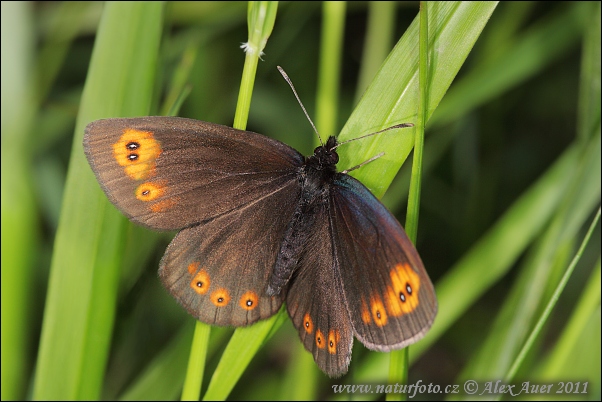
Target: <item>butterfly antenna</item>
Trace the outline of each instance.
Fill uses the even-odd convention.
[[[373,133],[368,134],[355,138],[345,141],[338,143],[333,147],[328,151],[331,151],[340,146],[349,142],[361,139],[382,133],[389,130],[410,127],[411,127],[415,126],[411,123],[401,123],[403,124],[398,124],[381,130]],[[367,163],[380,156],[377,155],[377,156],[363,163]],[[362,166],[360,165],[356,167],[352,169],[352,170],[356,168]]]
[[[320,136],[314,124],[304,106],[300,99],[294,86],[292,82],[284,70],[279,66],[277,66],[278,69],[283,77],[287,82],[291,88],[302,109],[317,135],[322,146],[324,145]]]
[[[347,169],[341,172],[342,174],[346,174],[351,171],[355,170],[381,157],[386,153],[382,152],[369,159],[356,166],[349,169]]]

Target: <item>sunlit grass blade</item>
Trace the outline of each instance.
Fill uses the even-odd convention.
[[[453,86],[447,94],[444,100],[433,117],[433,127],[449,123],[479,106],[493,99],[501,93],[515,87],[531,77],[539,73],[552,62],[570,50],[581,35],[583,14],[587,12],[587,5],[582,2],[577,2],[570,5],[566,13],[561,13],[534,26],[528,31],[520,34],[514,41],[513,46],[506,45],[493,56],[485,60],[474,68],[471,74]]]
[[[229,394],[250,362],[257,352],[265,343],[272,333],[281,326],[288,316],[282,310],[278,313],[267,320],[260,321],[252,326],[238,329],[236,330],[227,346],[213,375],[211,381],[205,394],[202,400],[224,400]]]
[[[83,127],[97,118],[143,115],[148,113],[152,97],[162,23],[162,3],[116,3],[106,4],[99,29],[77,120],[60,222],[56,237],[34,388],[34,399],[99,399],[110,343],[122,256],[125,220],[109,203],[99,186],[85,159],[82,147]]]
[[[233,127],[240,129],[246,128],[258,62],[266,45],[273,28],[277,12],[278,2],[274,1],[253,1],[249,3],[247,15],[248,31],[248,40],[243,46],[245,53],[245,62],[235,117]]]
[[[33,155],[30,144],[36,140],[30,133],[33,128],[32,117],[36,112],[31,78],[35,39],[31,33],[35,25],[33,19],[31,4],[19,2],[2,2],[1,6],[2,104],[1,189],[1,302],[1,321],[2,325],[1,346],[1,400],[17,400],[25,397],[29,366],[32,356],[28,346],[34,326],[32,311],[35,288],[33,279],[41,274],[35,270],[34,265],[39,245],[38,210],[33,189],[31,163]]]
[[[321,137],[321,142],[325,143],[328,137],[336,134],[338,112],[341,64],[346,6],[346,2],[322,2],[323,9],[322,32],[321,37],[318,82],[317,91],[315,125]],[[319,138],[314,138],[314,146],[320,145]]]
[[[419,96],[418,85],[418,20],[415,19],[393,50],[355,109],[339,135],[339,140],[345,140],[382,129],[400,123],[415,122],[418,109]],[[429,45],[431,62],[429,74],[429,101],[426,114],[429,118],[443,97],[498,3],[492,2],[441,2],[434,4],[429,13]],[[340,150],[341,159],[339,165],[342,169],[357,165],[384,150],[386,154],[377,160],[351,173],[368,187],[377,197],[381,197],[410,152],[414,145],[413,129],[405,129],[398,132],[393,132],[354,142]]]
[[[397,4],[393,1],[376,1],[367,3],[368,9],[368,19],[358,82],[355,95],[356,103],[358,102],[366,89],[376,75],[380,67],[392,49],[396,8]]]

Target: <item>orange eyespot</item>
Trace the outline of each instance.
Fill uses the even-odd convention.
[[[211,283],[210,278],[208,274],[205,270],[200,270],[193,278],[190,283],[191,288],[197,293],[201,295],[205,294],[209,289]],[[191,266],[197,264],[197,268],[199,263],[192,263],[188,267],[188,272],[191,272]]]
[[[257,307],[258,303],[258,297],[256,293],[252,291],[247,291],[240,299],[239,305],[244,309],[249,311],[254,309]]]
[[[165,187],[163,183],[155,182],[146,182],[138,186],[135,191],[136,198],[141,201],[151,201],[156,199],[162,196],[165,191]]]
[[[376,325],[380,327],[385,326],[388,320],[386,311],[384,306],[380,298],[376,295],[371,298],[371,307],[372,317]]]
[[[329,331],[328,342],[328,350],[330,354],[336,354],[337,346],[338,342],[340,338],[340,334],[338,330],[331,330]]]
[[[125,129],[119,140],[113,144],[113,155],[116,161],[123,167],[126,174],[131,178],[135,180],[139,180],[146,179],[154,175],[154,170],[156,166],[156,160],[162,152],[159,142],[154,137],[152,132],[142,131],[131,129]]]
[[[319,328],[316,332],[315,339],[316,344],[318,348],[322,349],[326,346],[326,342],[324,338],[323,334]]]
[[[308,334],[311,334],[313,331],[313,322],[308,312],[304,315],[303,322],[303,326],[305,330]]]
[[[229,294],[227,290],[223,288],[222,288],[215,290],[211,295],[211,300],[216,307],[221,307],[225,306],[229,303],[230,299],[230,298]]]
[[[386,298],[387,309],[391,315],[396,316],[410,313],[418,307],[419,303],[418,294],[420,287],[420,276],[407,264],[397,264],[390,272],[391,286],[388,286]]]

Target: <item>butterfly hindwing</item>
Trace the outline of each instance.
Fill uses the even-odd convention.
[[[164,285],[188,312],[202,322],[218,325],[244,326],[273,315],[282,304],[284,294],[269,297],[266,293],[267,282],[280,248],[280,241],[295,209],[299,193],[298,181],[294,180],[279,188],[276,192],[253,203],[194,226],[181,230],[169,246],[160,264],[159,275]]]
[[[130,219],[153,229],[168,230],[180,229],[220,215],[263,198],[295,178],[297,170],[303,163],[303,156],[291,147],[262,135],[206,122],[176,117],[143,117],[139,118],[108,119],[95,121],[87,125],[84,139],[84,150],[97,179],[111,201]]]
[[[360,182],[348,175],[339,175],[332,187],[331,198],[334,245],[337,259],[344,262],[338,267],[345,302],[357,338],[370,349],[384,351],[401,348],[419,339],[431,326],[437,311],[437,304],[433,286],[414,247],[397,220]]]
[[[314,224],[310,229],[310,234],[303,251],[296,271],[290,283],[286,300],[288,312],[304,346],[313,356],[320,369],[331,376],[338,377],[346,373],[351,359],[353,339],[353,329],[344,302],[340,279],[337,275],[335,266],[338,262],[333,252],[331,232],[328,216],[328,204],[323,204],[316,213]]]

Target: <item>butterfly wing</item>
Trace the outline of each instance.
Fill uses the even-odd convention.
[[[153,229],[166,230],[180,229],[221,215],[261,199],[296,178],[297,170],[303,163],[303,156],[291,147],[262,135],[202,121],[175,117],[143,117],[133,118],[97,120],[86,127],[84,139],[84,149],[89,162],[108,198],[131,220]]]
[[[267,283],[277,256],[284,233],[295,209],[300,191],[297,181],[291,181],[287,185],[280,187],[272,194],[260,200],[197,225],[181,230],[170,244],[160,264],[159,275],[164,285],[188,312],[202,322],[218,325],[244,326],[273,315],[282,304],[284,293],[271,297],[266,294]]]
[[[182,229],[170,244],[160,264],[159,274],[164,285],[189,313],[201,321],[212,324],[242,326],[270,316],[281,306],[283,295],[268,297],[265,293],[268,277],[279,250],[280,243],[298,201],[300,190],[297,174],[305,159],[298,152],[284,144],[261,135],[201,121],[172,117],[145,117],[138,118],[98,120],[88,125],[84,138],[85,153],[102,187],[113,204],[132,220],[150,228],[167,230]]]
[[[332,187],[331,196],[333,232],[336,258],[341,262],[336,266],[341,279],[343,296],[356,337],[370,349],[384,351],[405,347],[421,338],[431,326],[437,311],[437,302],[433,286],[414,247],[397,220],[368,189],[349,175],[339,175]]]
[[[317,211],[314,223],[298,264],[298,268],[291,279],[286,299],[288,312],[304,346],[313,356],[319,368],[330,376],[337,377],[346,374],[351,357],[353,340],[353,329],[344,302],[342,289],[336,266],[339,262],[335,256],[332,241],[331,225],[329,223],[329,205],[325,204]]]

